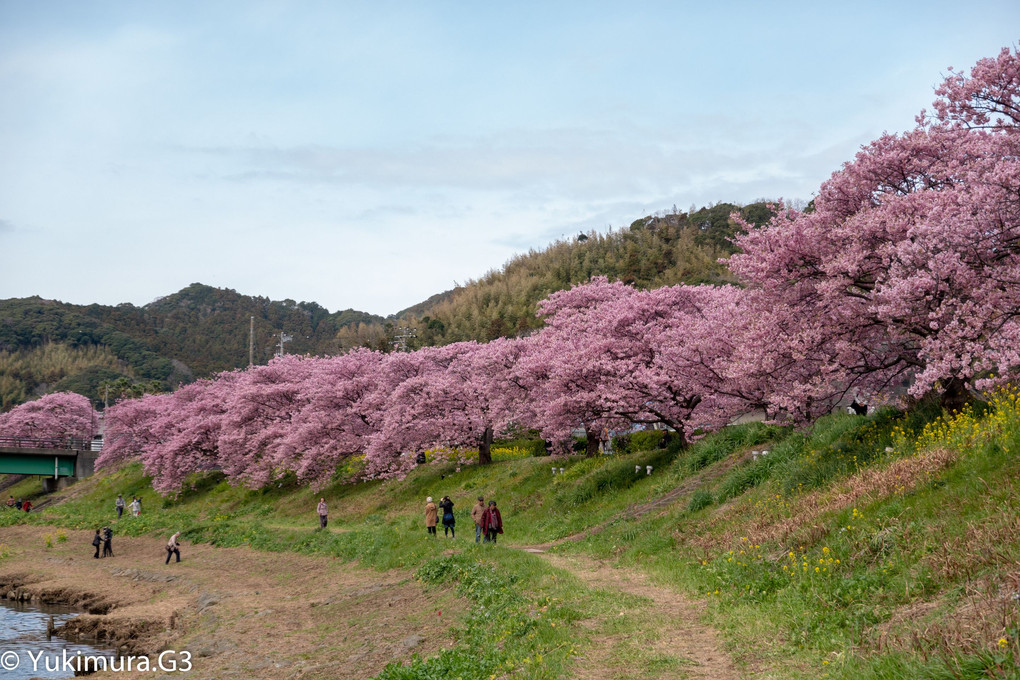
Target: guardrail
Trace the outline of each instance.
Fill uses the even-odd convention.
[[[61,438],[4,437],[0,435],[0,447],[43,449],[55,449],[84,451],[93,450],[93,440],[69,437]]]

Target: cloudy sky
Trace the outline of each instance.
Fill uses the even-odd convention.
[[[667,208],[774,197],[809,199],[823,180],[877,134],[907,130],[948,67],[965,68],[1019,40],[1020,6],[1015,0],[959,2],[554,2],[473,3],[418,0],[403,2],[105,2],[0,0],[0,299],[36,295],[75,303],[144,304],[196,281],[274,299],[314,300],[332,310],[350,307],[387,315],[503,264],[511,255],[592,229],[619,228],[644,215]]]

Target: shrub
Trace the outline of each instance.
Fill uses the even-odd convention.
[[[663,448],[669,443],[669,437],[667,432],[662,430],[644,430],[623,435],[613,438],[613,448],[617,453],[626,454]]]
[[[495,449],[519,449],[525,452],[527,456],[538,457],[549,455],[548,454],[543,440],[530,437],[520,437],[513,439],[499,440],[493,441],[492,448],[495,457]]]
[[[688,511],[693,513],[712,505],[713,501],[713,497],[707,490],[699,489],[692,495],[688,505]]]

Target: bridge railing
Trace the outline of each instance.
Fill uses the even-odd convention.
[[[71,437],[57,438],[43,438],[21,437],[0,436],[0,447],[43,449],[82,450],[91,450],[91,440]]]

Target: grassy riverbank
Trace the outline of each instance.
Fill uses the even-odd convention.
[[[160,536],[181,528],[187,540],[219,546],[356,562],[359,567],[410,573],[426,588],[451,587],[470,603],[455,626],[455,646],[384,672],[384,677],[566,677],[587,671],[594,649],[619,642],[615,677],[705,676],[688,652],[671,654],[658,633],[642,625],[638,612],[657,616],[654,602],[584,583],[560,564],[509,546],[528,546],[618,565],[620,574],[647,574],[657,586],[708,605],[691,615],[718,629],[739,674],[758,677],[901,678],[1017,678],[1020,573],[1020,497],[1015,488],[1020,470],[1020,407],[1015,396],[1000,395],[987,406],[947,419],[923,406],[906,415],[889,411],[867,417],[840,415],[823,418],[807,433],[749,423],[703,439],[687,451],[657,450],[612,457],[555,461],[565,474],[551,474],[552,458],[524,458],[482,467],[435,464],[421,467],[405,479],[329,487],[323,493],[330,505],[330,531],[316,531],[315,493],[287,482],[260,492],[231,487],[209,474],[176,501],[156,497],[136,465],[71,486],[64,501],[28,515],[2,514],[1,523],[49,524],[88,531],[111,521],[115,494],[143,495],[144,514],[117,522],[117,535]],[[469,509],[479,494],[498,500],[506,523],[505,545],[475,547]],[[424,498],[449,494],[457,505],[458,539],[427,540],[422,526]],[[10,491],[27,495],[31,481]],[[613,614],[622,600],[633,607]],[[755,459],[750,450],[769,450]]]

